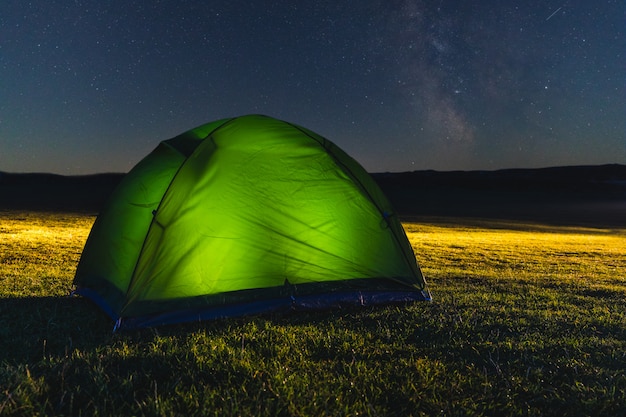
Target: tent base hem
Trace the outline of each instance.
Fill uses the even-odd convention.
[[[314,311],[325,310],[333,308],[337,309],[364,306],[399,304],[406,304],[419,301],[431,301],[430,292],[426,291],[390,291],[386,292],[376,291],[356,291],[325,294],[322,298],[318,295],[302,296],[257,301],[223,306],[163,313],[137,317],[121,317],[117,319],[114,330],[126,330],[159,326],[239,317],[267,313],[283,313],[293,311]]]
[[[128,330],[189,322],[232,318],[267,313],[284,313],[292,311],[314,311],[325,310],[333,308],[337,309],[364,306],[399,304],[406,304],[421,301],[431,301],[431,295],[427,290],[419,291],[354,291],[338,292],[321,296],[317,295],[295,296],[241,303],[216,307],[203,308],[161,313],[134,317],[118,317],[98,294],[85,288],[74,290],[73,294],[81,295],[91,300],[107,313],[116,323],[113,331],[122,330]]]

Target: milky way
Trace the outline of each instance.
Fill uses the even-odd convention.
[[[198,1],[113,2],[83,1],[66,2],[41,0],[31,2],[3,1],[0,6],[0,171],[43,171],[70,174],[128,170],[161,141],[208,121],[250,113],[261,113],[298,123],[333,140],[371,171],[482,169],[583,164],[626,163],[626,123],[624,5],[622,1],[591,2],[584,1],[470,2],[408,0],[292,2]]]

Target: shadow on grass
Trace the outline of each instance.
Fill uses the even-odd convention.
[[[106,343],[111,339],[112,327],[110,320],[86,299],[70,297],[23,297],[18,298],[0,298],[0,362],[19,363],[27,363],[54,356],[58,357],[69,355],[73,349],[91,349]]]
[[[225,319],[183,323],[152,328],[124,330],[113,334],[114,322],[90,301],[81,297],[51,296],[49,297],[34,297],[0,298],[0,363],[21,364],[35,363],[44,359],[68,357],[74,350],[89,351],[108,345],[117,340],[129,340],[140,344],[162,337],[175,337],[200,332],[207,332],[216,336],[246,331],[247,326],[253,323],[259,327],[264,327],[266,322],[272,327],[297,329],[302,326],[327,327],[332,324],[339,325],[347,330],[376,331],[376,325],[367,325],[370,321],[369,317],[385,310],[384,306],[375,306],[363,308],[354,307],[335,310],[331,309],[307,312],[289,312],[271,313]],[[405,306],[395,306],[401,310]]]

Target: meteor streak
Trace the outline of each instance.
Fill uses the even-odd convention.
[[[560,7],[557,9],[551,14],[546,18],[546,22],[547,21],[551,18],[563,8],[561,7]]]

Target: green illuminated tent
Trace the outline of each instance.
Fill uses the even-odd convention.
[[[117,322],[117,327],[139,327],[256,313],[281,309],[313,309],[337,306],[428,300],[430,296],[412,250],[401,225],[380,189],[360,165],[328,140],[302,127],[264,116],[252,115],[212,122],[162,142],[125,176],[94,224],[78,265],[74,281],[75,293],[92,299]]]

